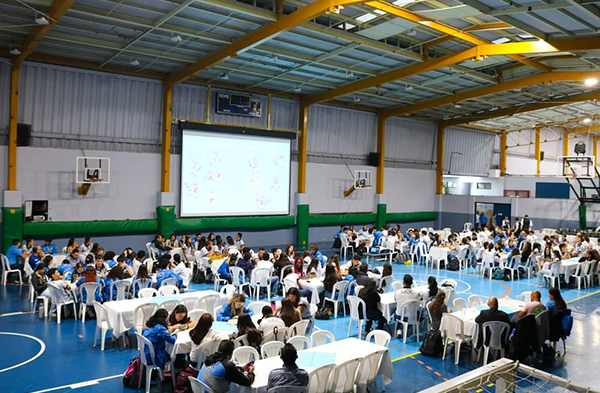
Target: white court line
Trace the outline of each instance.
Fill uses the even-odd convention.
[[[0,317],[5,317],[21,315],[29,314],[33,314],[36,312],[34,311],[19,311],[21,312],[17,312],[1,314],[0,313]]]
[[[0,335],[7,335],[20,336],[24,337],[29,338],[39,343],[41,347],[38,353],[33,357],[23,362],[13,366],[0,370],[0,373],[8,371],[19,367],[29,363],[37,359],[45,351],[46,347],[44,342],[38,338],[33,336],[19,333],[5,332],[0,332]]]
[[[54,391],[68,388],[73,389],[95,385],[102,381],[118,378],[122,377],[124,374],[119,374],[111,376],[81,382],[73,384],[65,385],[32,392],[30,393],[42,393]]]

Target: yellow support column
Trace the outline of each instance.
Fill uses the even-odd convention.
[[[385,142],[386,132],[385,125],[387,119],[380,115],[379,113],[378,117],[377,140],[377,151],[379,154],[379,161],[377,169],[376,190],[376,194],[384,194],[384,182],[385,160]]]
[[[569,154],[569,130],[568,132],[565,128],[563,135],[563,156],[568,156]]]
[[[306,191],[306,174],[307,152],[307,143],[308,121],[308,106],[300,103],[299,120],[299,129],[300,133],[298,145],[298,188],[297,192],[300,194],[304,194]]]
[[[19,79],[19,66],[13,66],[11,72],[10,99],[9,139],[8,140],[8,185],[7,189],[13,191],[17,190],[17,134],[18,112],[18,101]]]
[[[594,167],[598,167],[598,143],[600,139],[597,135],[593,139],[593,147],[594,163]]]
[[[206,109],[206,118],[205,122],[208,123],[210,123],[210,119],[211,107],[210,109],[211,103],[211,87],[210,84],[207,88],[207,92]]]
[[[536,168],[536,176],[539,177],[541,172],[541,129],[542,128],[539,127],[535,128],[535,148]]]
[[[171,143],[172,110],[173,86],[165,86],[163,92],[163,110],[162,123],[163,127],[162,140],[162,150],[161,173],[161,192],[170,192],[170,171],[171,173],[170,163],[171,153],[170,155]]]
[[[271,94],[268,95],[267,106],[267,130],[270,130],[271,128],[271,112],[272,98]]]
[[[438,124],[437,137],[437,157],[436,180],[436,194],[443,194],[443,188],[444,154],[445,126]]]
[[[501,175],[507,174],[506,173],[507,169],[507,131],[503,130],[501,134],[500,147],[500,158],[499,163]]]

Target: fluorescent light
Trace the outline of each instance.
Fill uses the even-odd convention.
[[[129,63],[134,66],[139,66],[140,64],[140,62],[136,59],[134,59]]]
[[[417,33],[416,29],[412,29],[408,30],[405,34],[408,36],[413,37],[417,35]]]
[[[598,82],[598,80],[594,78],[588,78],[590,79],[586,79],[585,82],[584,82],[586,86],[595,86]]]
[[[367,22],[377,17],[377,15],[371,13],[367,13],[365,14],[360,16],[360,17],[354,19],[357,21],[361,23]]]
[[[357,26],[350,23],[345,22],[338,25],[336,26],[339,28],[343,30],[350,30],[355,27]]]
[[[229,80],[229,77],[227,73],[223,74],[220,77],[221,80]]]
[[[39,25],[48,25],[49,23],[48,19],[43,15],[38,15],[40,16],[36,16],[35,22]]]
[[[453,106],[456,108],[461,108],[463,107],[459,104],[457,103]]]
[[[301,92],[302,90],[303,89],[299,86],[295,86],[293,90],[295,91],[293,92]]]
[[[387,12],[377,9],[376,8],[373,12],[380,15],[386,15],[387,13]]]
[[[492,41],[492,43],[497,44],[502,44],[512,41],[508,38],[506,37],[502,37]]]
[[[586,124],[591,122],[591,119],[590,118],[586,118],[581,121]]]
[[[19,47],[13,46],[15,47],[11,47],[9,52],[11,55],[18,56],[22,53]]]
[[[359,102],[361,101],[360,97],[356,96],[354,96],[353,101],[354,102]]]
[[[522,39],[529,39],[536,38],[532,35],[526,34],[519,34],[518,37],[520,37]]]
[[[180,35],[174,35],[171,39],[173,42],[178,43],[184,40],[182,38]]]
[[[392,3],[395,5],[401,7],[414,2],[414,0],[398,0]]]
[[[407,85],[406,90],[409,91],[413,90],[413,86],[411,85]]]

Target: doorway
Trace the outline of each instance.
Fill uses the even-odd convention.
[[[475,212],[484,213],[487,217],[487,225],[490,229],[490,221],[496,213],[496,225],[501,227],[503,221],[506,216],[510,218],[511,214],[511,204],[499,203],[475,202]],[[478,220],[474,219],[474,226],[477,221]]]

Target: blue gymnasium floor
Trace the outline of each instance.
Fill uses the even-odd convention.
[[[54,319],[50,322],[38,318],[37,314],[29,313],[31,305],[26,299],[28,291],[27,287],[9,285],[0,289],[0,392],[127,392],[132,390],[123,388],[120,375],[126,368],[131,357],[135,355],[136,350],[119,350],[107,339],[107,349],[102,353],[99,347],[92,347],[96,320],[86,320],[86,324],[70,319],[64,319],[59,326]],[[575,320],[573,333],[567,342],[568,352],[565,359],[557,361],[545,370],[592,388],[600,389],[600,379],[591,371],[600,369],[600,291],[598,287],[584,290],[568,289],[563,291],[563,295],[570,304]],[[418,355],[419,346],[413,335],[404,345],[400,339],[393,339],[390,348],[394,371],[394,382],[386,388],[387,392],[416,392],[457,376],[478,366],[470,362],[469,357],[463,354],[459,366],[455,365],[451,355],[445,360]],[[476,274],[441,271],[438,277],[438,282],[445,278],[458,280],[457,297],[467,298],[471,294],[502,297],[507,296],[514,297],[523,291],[533,290],[535,286],[533,279],[510,282],[482,279]],[[329,321],[316,321],[316,327],[332,331],[338,340],[347,336],[349,318],[340,317]],[[411,273],[417,281],[425,281],[430,274],[436,275],[437,271],[429,271],[420,266],[393,265],[395,279],[401,280],[404,274]],[[172,392],[171,384],[153,386],[152,392]],[[210,285],[192,285],[192,290],[208,289]],[[41,345],[39,341],[43,342],[44,350],[38,357]],[[544,290],[542,301],[548,300]],[[356,336],[356,326],[351,335]]]

